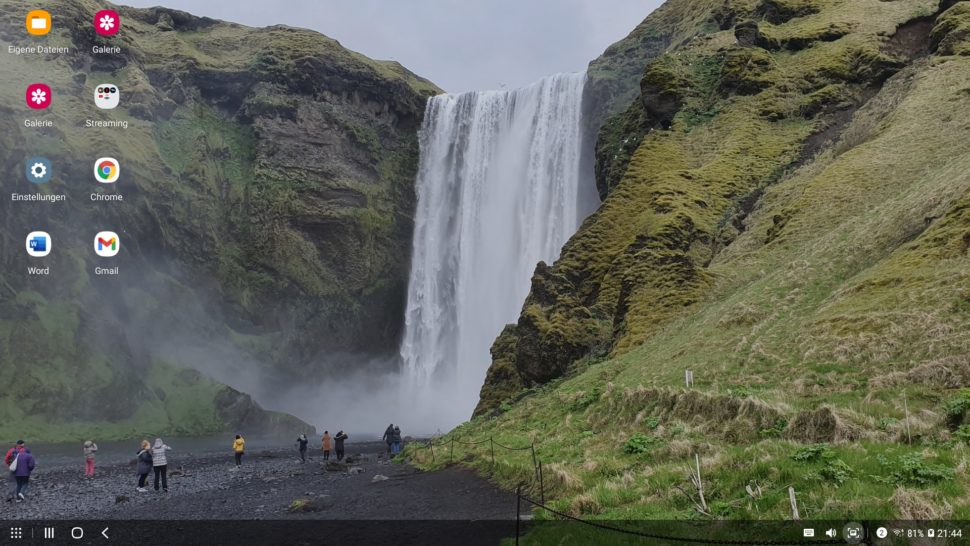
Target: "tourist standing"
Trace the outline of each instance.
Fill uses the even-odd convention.
[[[168,492],[167,483],[167,459],[166,452],[172,449],[165,444],[161,438],[156,438],[152,450],[152,455],[154,475],[153,483],[155,491],[159,491],[160,480],[163,492]]]
[[[386,443],[387,447],[387,451],[389,458],[392,453],[393,445],[394,424],[389,424],[382,437],[382,440]]]
[[[341,430],[337,434],[334,438],[335,444],[336,457],[338,461],[342,460],[344,456],[344,441],[350,437]]]
[[[142,441],[141,448],[137,453],[137,465],[136,470],[139,477],[138,484],[136,490],[139,492],[148,492],[145,487],[149,473],[152,471],[153,464],[151,446],[147,439]]]
[[[97,445],[91,440],[89,440],[84,442],[82,450],[85,460],[85,472],[84,474],[85,478],[93,479],[95,475],[95,454],[98,450]]]
[[[233,449],[235,458],[236,469],[240,468],[245,449],[245,440],[241,435],[237,434],[234,441],[233,445]]]
[[[329,457],[332,444],[332,440],[331,436],[328,431],[325,431],[322,437],[322,447],[324,458],[324,460],[329,460]]]
[[[304,432],[297,439],[298,448],[302,463],[306,463],[306,458],[308,443],[309,441]]]
[[[399,427],[395,426],[393,432],[392,436],[393,440],[392,445],[392,454],[395,455],[400,454],[402,441],[401,432]]]

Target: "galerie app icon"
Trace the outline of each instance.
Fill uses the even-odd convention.
[[[26,17],[26,24],[27,32],[32,35],[45,35],[49,33],[51,29],[51,17],[50,13],[44,10],[34,10],[29,12]]]
[[[47,256],[51,250],[51,237],[47,232],[39,231],[28,233],[26,240],[26,250],[30,256],[39,257]]]
[[[94,20],[94,24],[97,34],[104,36],[111,36],[118,33],[120,26],[120,18],[117,12],[113,10],[100,10],[95,15]]]
[[[98,108],[105,109],[112,109],[118,106],[120,99],[120,90],[116,85],[104,83],[106,84],[100,84],[95,87],[94,96],[95,103]]]
[[[106,157],[96,160],[94,167],[94,172],[96,180],[101,183],[113,183],[117,181],[120,175],[120,167],[118,161],[113,158]]]
[[[42,157],[35,157],[30,159],[26,163],[26,175],[29,182],[36,184],[42,184],[50,181],[52,174],[52,167],[49,159]]]
[[[112,257],[117,255],[120,249],[120,239],[115,232],[107,231],[102,231],[97,234],[94,240],[94,249],[97,254],[102,257]]]
[[[27,86],[25,97],[28,106],[33,109],[45,109],[50,105],[52,97],[51,88],[45,84],[41,83],[35,83]]]

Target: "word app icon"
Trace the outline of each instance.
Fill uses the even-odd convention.
[[[94,172],[96,180],[101,183],[113,183],[117,181],[120,175],[120,167],[118,161],[113,158],[106,157],[96,160],[94,167]]]
[[[44,10],[34,10],[29,12],[26,17],[26,26],[28,34],[40,36],[48,34],[52,28],[51,21],[51,17],[50,13]]]
[[[94,98],[96,106],[101,109],[112,109],[118,106],[120,101],[120,90],[115,84],[100,84],[95,87]]]
[[[50,106],[52,98],[51,88],[47,85],[42,83],[35,83],[27,86],[25,97],[28,106],[33,109],[44,109]]]
[[[94,240],[94,249],[97,255],[103,257],[113,257],[117,255],[120,249],[120,239],[115,232],[108,231],[98,232]]]
[[[94,26],[97,34],[104,36],[111,36],[117,34],[120,28],[120,18],[117,12],[113,10],[100,10],[95,14],[94,21]]]
[[[35,157],[28,160],[26,164],[26,175],[29,182],[36,184],[41,184],[49,182],[52,176],[52,167],[49,159],[42,157]]]
[[[50,236],[47,232],[39,231],[28,233],[26,240],[26,250],[30,256],[39,257],[47,256],[51,250],[51,240]]]

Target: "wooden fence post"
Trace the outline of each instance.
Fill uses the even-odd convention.
[[[792,515],[793,520],[799,520],[800,518],[797,506],[795,491],[793,487],[789,487],[788,489],[790,504]]]
[[[494,452],[494,442],[492,437],[490,436],[489,440],[490,444],[491,459],[491,463],[492,471],[494,472],[495,461]]]

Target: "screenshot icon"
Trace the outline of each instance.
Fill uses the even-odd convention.
[[[117,181],[120,175],[120,165],[116,159],[108,157],[97,159],[94,166],[94,172],[96,180],[101,183],[113,183]]]
[[[29,182],[36,184],[42,184],[50,181],[52,174],[52,165],[49,159],[42,157],[33,157],[26,162],[26,175]]]
[[[94,24],[97,34],[104,36],[111,36],[116,34],[119,32],[120,24],[120,18],[117,12],[113,10],[100,10],[95,15],[94,20]]]
[[[25,95],[26,101],[28,106],[33,109],[45,109],[50,105],[52,98],[51,88],[47,85],[42,83],[34,83],[27,87]]]
[[[96,253],[102,257],[112,257],[117,255],[120,249],[120,239],[116,233],[109,231],[102,231],[97,234],[94,240],[94,248]]]
[[[50,13],[44,10],[34,10],[29,12],[26,17],[26,26],[28,34],[40,36],[48,34],[52,27]]]
[[[120,99],[120,91],[117,85],[105,83],[104,84],[100,84],[95,87],[94,98],[96,106],[101,109],[112,109],[118,106]]]
[[[26,241],[26,250],[30,256],[39,257],[44,257],[50,254],[52,244],[50,235],[46,232],[40,231],[36,231],[28,234]]]

